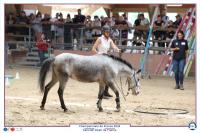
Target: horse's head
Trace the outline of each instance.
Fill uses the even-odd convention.
[[[132,94],[138,95],[140,91],[140,83],[139,74],[141,71],[141,69],[140,69],[136,71],[133,70],[133,72],[130,78],[129,76],[127,80],[128,82],[128,91],[132,90]]]

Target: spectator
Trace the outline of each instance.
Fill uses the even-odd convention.
[[[51,24],[50,19],[51,19],[49,14],[44,14],[44,17],[41,21],[42,25],[42,31],[44,34],[46,38],[46,39],[50,39],[52,42],[51,38],[52,40],[51,26]]]
[[[19,17],[17,17],[17,22],[15,23],[20,24],[28,24],[28,19],[26,15],[25,11],[21,11]]]
[[[79,24],[83,24],[85,20],[86,17],[85,16],[81,14],[81,9],[76,10],[79,12],[77,13],[79,14],[75,15],[73,22],[74,23]]]
[[[67,14],[67,17],[65,23],[72,23],[72,20],[70,14]]]
[[[164,7],[164,8],[161,13],[162,20],[164,23],[164,27],[167,27],[168,26],[169,18],[166,14],[167,14],[167,7]]]
[[[158,14],[157,19],[154,23],[154,35],[156,40],[160,41],[164,40],[164,32],[162,31],[160,31],[162,27],[163,29],[165,24],[164,22],[161,18],[161,15],[159,15]],[[162,42],[158,42],[158,46],[161,47],[165,47],[165,44]]]
[[[106,22],[105,21],[105,17],[103,16],[100,17],[101,24],[102,28],[104,26]]]
[[[64,26],[64,43],[70,43],[71,45],[72,41],[72,37],[73,37],[71,30],[72,26],[70,25],[69,24],[73,22],[71,18],[70,14],[67,14],[67,17],[65,21],[66,24]]]
[[[167,27],[168,29],[166,37],[166,40],[170,42],[170,41],[174,36],[175,33],[173,25],[170,25]],[[168,47],[169,43],[167,43],[166,47]]]
[[[145,17],[143,13],[139,15],[140,17],[140,25],[145,28],[149,27],[149,20],[146,18]],[[143,39],[147,39],[148,31],[141,31]]]
[[[86,18],[85,22],[84,23],[86,28],[85,32],[86,40],[87,43],[92,43],[92,40],[89,38],[92,38],[92,29],[89,29],[92,27],[92,23],[91,16],[88,15]]]
[[[7,27],[6,32],[9,33],[15,34],[15,29],[16,31],[15,27],[10,27],[9,25],[14,24],[16,23],[16,20],[13,13],[9,13],[6,19],[6,24],[9,24],[7,25],[9,26],[5,26]]]
[[[16,22],[16,20],[13,13],[9,13],[6,19],[7,24],[15,24]]]
[[[56,21],[57,27],[57,31],[56,35],[58,39],[58,43],[63,43],[64,41],[64,24],[65,20],[63,18],[63,14],[61,13],[60,12],[58,20]]]
[[[92,35],[93,37],[97,37],[101,36],[101,31],[100,26],[101,28],[101,22],[98,16],[94,16],[94,19],[92,23],[93,30],[92,31]],[[99,28],[98,29],[98,27],[99,27]]]
[[[28,24],[28,19],[26,15],[25,11],[21,11],[19,17],[17,17],[16,23],[19,24],[25,25]],[[26,27],[22,27],[15,29],[18,30],[21,35],[28,35],[29,33],[29,29]]]
[[[32,21],[30,21],[30,24],[32,24],[33,32],[34,30],[34,34],[36,37],[38,33],[39,35],[42,31],[42,23],[41,25],[42,16],[40,12],[38,12],[36,16],[37,17],[33,16]]]
[[[119,36],[119,30],[115,28],[113,28],[115,25],[116,19],[113,15],[108,21],[107,26],[108,24],[111,28],[111,34],[110,32],[111,36],[110,34],[111,38],[118,38]]]
[[[134,23],[133,27],[134,27],[133,43],[133,44],[137,46],[141,46],[142,44],[141,40],[142,36],[142,31],[137,29],[140,25],[141,19],[140,18],[140,14],[138,14],[137,18]]]
[[[177,28],[178,28],[178,27],[180,24],[182,20],[182,18],[180,14],[177,14],[176,17],[176,21],[174,23],[174,27]]]
[[[56,41],[55,37],[57,29],[58,28],[56,24],[54,23],[58,21],[59,13],[58,14],[57,12],[55,17],[50,19],[51,25],[51,34],[52,36],[51,41],[52,39],[55,44],[56,42],[54,41]]]
[[[132,23],[128,21],[128,18],[126,16],[124,19],[126,22],[129,28],[133,27],[132,26]],[[127,31],[130,33],[132,33],[132,30],[130,29]]]
[[[120,31],[121,29],[121,38],[123,39],[127,39],[128,37],[128,31],[127,27],[128,29],[128,25],[126,21],[125,21],[123,16],[119,16],[119,17],[115,24],[119,29]],[[125,41],[122,41],[122,45],[127,45],[127,40],[123,40]]]
[[[81,43],[83,42],[80,42],[80,38],[84,36],[81,36],[81,29],[80,29],[83,25],[85,21],[86,16],[85,18],[85,16],[81,14],[81,9],[79,9],[77,10],[78,14],[76,15],[75,16],[73,20],[73,23],[78,24],[80,24],[76,26],[76,29],[74,29],[74,36],[78,43],[78,45],[83,45]]]

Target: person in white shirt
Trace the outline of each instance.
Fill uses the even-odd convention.
[[[103,29],[103,34],[100,38],[99,36],[98,38],[93,46],[92,51],[93,53],[98,54],[104,54],[108,53],[109,50],[112,49],[116,52],[120,52],[120,49],[115,45],[113,41],[110,37],[110,28],[108,26],[104,26]],[[113,96],[109,94],[108,90],[108,86],[106,86],[105,89],[104,94],[104,98],[112,97]]]

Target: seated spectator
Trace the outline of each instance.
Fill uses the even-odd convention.
[[[176,21],[174,23],[174,27],[177,28],[178,28],[178,27],[180,24],[182,20],[182,18],[180,14],[177,14],[176,17]]]
[[[159,16],[158,14],[157,19],[154,23],[154,33],[153,31],[155,38],[155,40],[161,41],[164,40],[164,33],[165,35],[164,31],[160,31],[161,28],[164,28],[165,23],[164,22],[161,18],[160,14]],[[157,43],[159,47],[165,47],[165,43],[161,42],[159,42]]]
[[[97,37],[101,36],[101,31],[100,26],[101,28],[101,22],[98,16],[94,16],[94,19],[92,23],[92,27],[94,27],[92,31],[92,35],[93,37]],[[96,28],[95,29],[95,27],[96,27]],[[98,29],[98,27],[99,27],[99,28]]]

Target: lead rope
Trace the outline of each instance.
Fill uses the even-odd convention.
[[[121,93],[125,101],[126,101],[126,100],[122,87],[121,76],[120,79],[121,88],[119,87],[115,79],[114,80],[115,83],[118,89],[118,91],[119,89]]]

